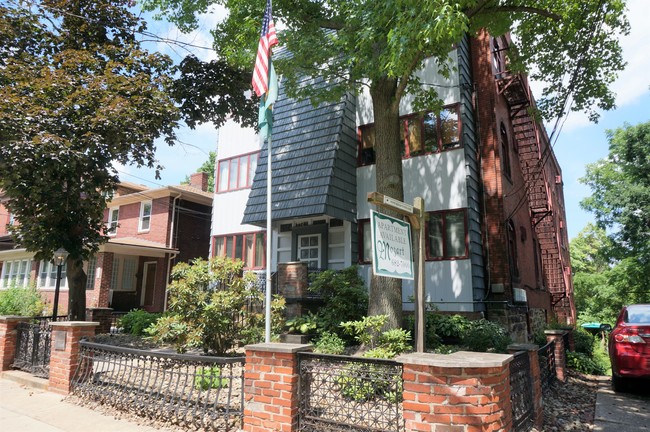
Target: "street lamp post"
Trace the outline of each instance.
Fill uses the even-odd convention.
[[[66,261],[69,254],[64,248],[59,248],[54,254],[53,264],[57,266],[57,275],[56,279],[54,299],[53,304],[53,310],[52,321],[56,321],[58,312],[58,305],[60,286],[62,272],[62,268]]]

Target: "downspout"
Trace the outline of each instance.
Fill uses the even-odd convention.
[[[180,198],[182,194],[179,193],[178,195],[174,197],[172,204],[172,217],[169,232],[168,248],[172,249],[173,245],[174,233],[175,229],[176,217],[176,208],[177,202]],[[167,301],[168,297],[167,288],[170,278],[172,263],[176,256],[176,254],[170,254],[168,261],[167,269],[167,273],[165,283],[165,287],[164,302],[163,311],[167,311]]]

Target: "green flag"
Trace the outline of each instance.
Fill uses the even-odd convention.
[[[264,142],[270,137],[272,132],[273,116],[272,109],[278,94],[278,81],[273,64],[271,62],[269,74],[269,87],[267,92],[262,98],[260,105],[258,122],[259,128],[259,132]]]

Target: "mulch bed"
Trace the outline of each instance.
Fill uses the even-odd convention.
[[[566,382],[556,382],[546,394],[543,400],[544,412],[544,424],[542,429],[532,429],[537,432],[562,431],[589,431],[594,429],[594,423],[596,400],[596,396],[599,385],[602,385],[603,377],[588,375],[572,370],[568,370],[568,377]]]

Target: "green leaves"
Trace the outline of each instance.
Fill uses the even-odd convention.
[[[2,48],[0,85],[0,187],[9,199],[8,207],[20,222],[12,231],[23,246],[37,253],[37,258],[49,259],[54,250],[64,246],[74,259],[89,257],[105,240],[103,233],[104,192],[111,191],[118,181],[112,162],[152,167],[156,165],[154,140],[163,134],[171,141],[179,117],[177,109],[166,92],[171,64],[169,58],[142,50],[134,39],[134,32],[144,27],[144,22],[127,10],[127,0],[110,1],[60,1],[37,3],[33,9],[3,6],[0,18],[0,40],[13,40],[16,49]]]

